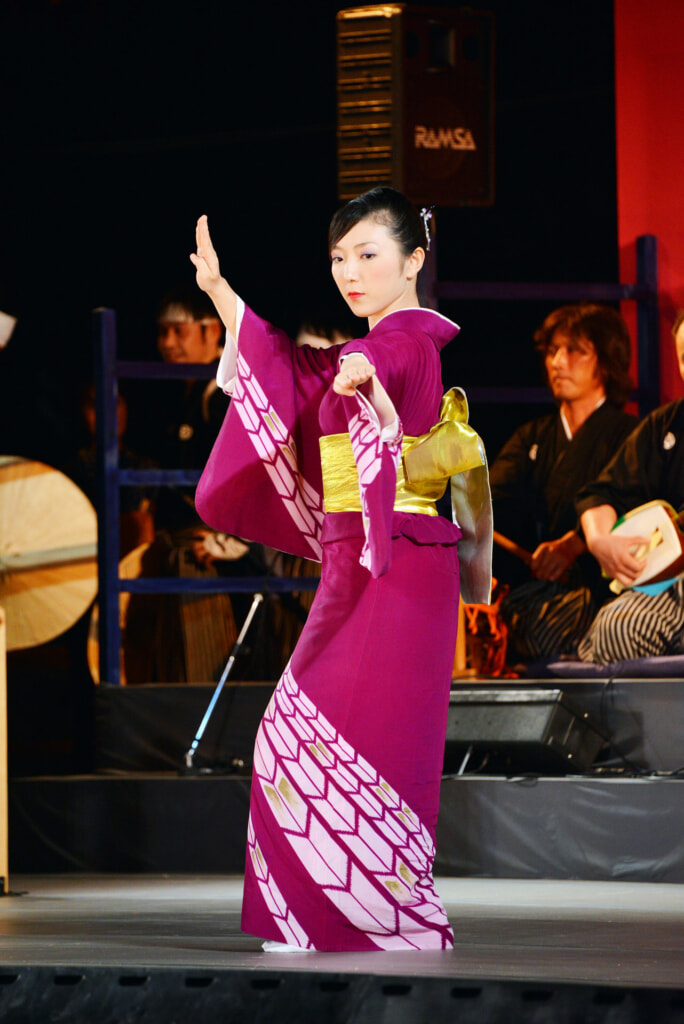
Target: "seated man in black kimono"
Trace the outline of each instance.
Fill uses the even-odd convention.
[[[579,647],[579,656],[586,661],[602,664],[628,659],[680,653],[684,650],[684,579],[675,576],[656,584],[632,589],[631,585],[645,565],[645,558],[636,557],[639,546],[650,539],[641,537],[611,534],[611,530],[618,517],[651,500],[667,501],[678,513],[684,509],[684,399],[679,399],[653,411],[627,439],[598,478],[580,491],[577,504],[588,547],[606,574],[628,588],[613,601],[603,607]],[[684,380],[684,313],[682,309],[676,318],[673,329],[680,374]]]
[[[224,329],[210,301],[193,285],[170,292],[161,302],[157,324],[157,347],[164,362],[178,364],[205,364],[215,366],[211,378],[165,381],[157,391],[158,402],[152,402],[153,389],[149,387],[150,405],[156,407],[153,415],[147,415],[150,445],[164,469],[202,470],[226,414],[229,399],[216,385],[215,372],[223,345]],[[249,594],[185,592],[177,595],[136,595],[131,599],[126,634],[125,662],[128,682],[173,682],[204,683],[218,680],[252,600]],[[155,510],[156,538],[143,558],[143,574],[187,577],[256,576],[264,571],[259,548],[210,529],[200,518],[194,504],[195,485],[160,486]],[[238,666],[242,678],[265,678],[261,643],[254,644],[260,655],[247,665],[247,648]]]
[[[561,307],[549,315],[535,334],[535,344],[542,355],[545,373],[558,410],[517,428],[490,468],[495,530],[530,553],[527,567],[496,549],[495,575],[512,586],[500,609],[509,630],[509,650],[514,657],[530,661],[576,652],[577,644],[610,593],[579,532],[574,500],[578,489],[597,476],[638,421],[622,411],[632,386],[629,376],[630,342],[625,322],[614,309],[589,303]]]

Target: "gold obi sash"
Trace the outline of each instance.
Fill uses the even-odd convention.
[[[404,437],[402,444],[402,455],[397,472],[397,485],[394,511],[438,515],[435,502],[444,494],[449,477],[486,464],[483,446],[477,434],[467,423],[468,407],[464,393],[453,387],[442,399],[439,422],[426,434],[416,437]],[[320,443],[323,477],[324,507],[326,512],[362,511],[358,481],[358,475],[349,433],[321,436]]]

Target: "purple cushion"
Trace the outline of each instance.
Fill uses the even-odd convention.
[[[574,660],[560,660],[534,663],[526,666],[526,677],[537,676],[544,678],[679,678],[684,679],[684,654],[632,659],[604,665],[600,665]]]

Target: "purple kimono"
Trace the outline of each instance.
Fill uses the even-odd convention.
[[[442,517],[393,511],[402,437],[426,434],[438,419],[442,392],[439,351],[459,330],[451,321],[428,309],[401,310],[385,316],[364,339],[331,349],[300,348],[240,303],[237,359],[227,348],[218,381],[234,398],[197,491],[197,509],[212,527],[322,562],[321,582],[301,637],[265,714],[256,739],[242,921],[245,932],[315,950],[444,949],[453,946],[453,934],[431,878],[449,696],[457,629],[459,592],[458,527]],[[359,477],[362,512],[323,513],[319,436],[349,432]],[[372,403],[361,396],[340,397],[330,388],[342,357],[355,351],[366,354],[397,411],[397,421],[383,430]]]

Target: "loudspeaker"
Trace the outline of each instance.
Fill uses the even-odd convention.
[[[470,690],[452,689],[447,722],[445,761],[445,774],[457,772],[462,768],[464,760],[488,774],[503,772],[526,772],[560,774],[585,771],[590,768],[608,738],[590,716],[558,689],[494,689],[484,687]]]
[[[337,14],[337,119],[338,195],[344,201],[377,185],[390,185],[402,191],[414,204],[434,204],[439,206],[490,205],[494,202],[494,15],[463,8],[410,7],[401,3],[345,9]]]

